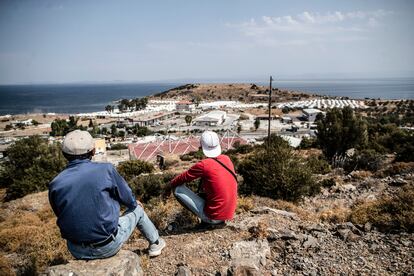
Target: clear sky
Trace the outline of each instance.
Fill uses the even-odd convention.
[[[143,1],[119,0],[80,1],[40,0],[32,1],[0,0],[0,84],[133,81],[209,79],[258,79],[272,75],[283,78],[364,77],[414,77],[414,1],[393,0],[377,1],[328,0],[324,1],[296,0],[285,1],[245,0],[236,1],[226,0],[199,1],[195,0]]]

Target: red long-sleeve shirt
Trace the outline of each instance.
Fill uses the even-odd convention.
[[[229,220],[233,218],[237,203],[237,183],[233,175],[220,164],[211,158],[207,158],[198,162],[189,169],[176,177],[171,182],[172,188],[201,177],[202,179],[202,188],[206,195],[206,201],[204,209],[205,214],[211,219],[218,220]],[[225,155],[221,155],[216,158],[228,168],[234,172],[234,167],[229,157]]]

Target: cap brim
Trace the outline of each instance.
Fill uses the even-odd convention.
[[[213,149],[207,149],[203,147],[202,148],[204,155],[208,157],[213,158],[219,156],[221,153],[221,145],[219,144],[218,146]]]

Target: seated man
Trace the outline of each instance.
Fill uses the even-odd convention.
[[[185,207],[200,218],[203,223],[212,224],[220,224],[233,218],[237,203],[237,182],[233,164],[228,156],[221,154],[221,148],[219,139],[216,133],[211,131],[206,131],[202,134],[200,142],[203,152],[208,158],[201,160],[189,169],[173,179],[170,184],[178,201]],[[202,179],[201,189],[205,195],[205,199],[201,197],[182,184],[198,178]]]
[[[90,160],[95,153],[93,137],[86,131],[75,130],[67,134],[62,145],[63,154],[69,162],[67,166],[49,185],[49,200],[53,210],[57,217],[57,223],[63,238],[67,240],[68,249],[76,259],[95,259],[111,257],[119,251],[123,243],[126,242],[137,226],[143,235],[149,242],[149,256],[158,256],[167,243],[160,237],[157,230],[144,211],[141,204],[135,198],[127,183],[110,163],[95,163]],[[127,211],[120,217],[120,205],[127,206]]]

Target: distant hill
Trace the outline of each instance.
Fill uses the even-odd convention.
[[[197,99],[206,100],[232,100],[246,102],[268,101],[269,87],[252,84],[226,84],[219,83],[215,84],[188,84],[173,88],[150,97],[154,99],[176,99],[189,100],[193,101]],[[278,102],[294,100],[301,100],[315,97],[315,95],[294,91],[280,90],[277,88],[273,88],[272,96],[273,100]]]

